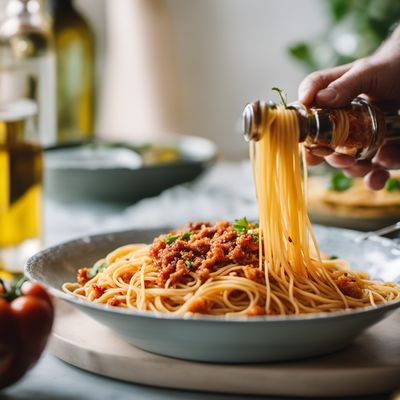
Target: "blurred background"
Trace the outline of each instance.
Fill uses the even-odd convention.
[[[243,107],[249,100],[261,98],[266,99],[273,97],[270,88],[277,85],[287,91],[289,100],[296,100],[298,82],[312,69],[323,68],[354,59],[369,53],[380,43],[400,16],[400,6],[397,0],[288,0],[274,1],[252,0],[186,0],[120,0],[116,1],[96,0],[76,0],[73,4],[77,13],[89,24],[95,47],[95,99],[94,130],[100,137],[128,139],[163,132],[175,132],[196,135],[213,139],[218,146],[221,156],[228,159],[240,159],[246,156],[246,148],[240,134],[240,117]],[[59,0],[52,0],[46,4],[50,15],[55,3],[64,3]],[[7,0],[0,1],[2,11]],[[63,23],[61,13],[58,24]]]
[[[256,216],[256,207],[248,164],[240,162],[247,159],[248,147],[241,133],[241,114],[246,103],[255,99],[278,100],[271,88],[276,85],[287,92],[289,102],[296,100],[298,83],[311,71],[351,61],[371,53],[391,31],[400,18],[400,2],[396,0],[120,0],[0,0],[0,265],[23,264],[24,259],[42,246],[42,189],[44,185],[46,224],[52,243],[85,232],[99,230],[99,219],[101,214],[101,229],[185,223],[189,219],[208,219],[235,218],[243,214]],[[372,193],[358,195],[361,184],[339,174],[315,184],[316,204],[311,211],[319,210],[325,215],[322,220],[312,213],[315,221],[338,225],[338,215],[343,216],[341,225],[365,229],[383,225],[400,216],[400,180],[391,181],[389,201]],[[370,212],[359,215],[357,224],[348,224],[348,214],[355,215],[351,207],[360,207],[356,196],[363,197],[361,209],[370,208],[377,224],[370,224]],[[193,180],[213,165],[210,174],[188,186],[175,186]],[[119,216],[107,225],[103,211],[116,211],[109,218]],[[71,222],[70,213],[81,217]],[[175,213],[165,212],[173,207]]]
[[[329,12],[330,2],[325,0],[279,1],[247,0],[205,0],[201,1],[163,0],[80,0],[73,3],[78,13],[86,20],[94,34],[96,53],[96,101],[95,132],[102,137],[116,137],[126,139],[162,132],[179,132],[211,138],[218,144],[220,155],[229,159],[240,159],[246,157],[247,150],[240,134],[240,118],[243,107],[249,100],[272,97],[271,86],[283,87],[291,100],[296,100],[297,86],[307,71],[300,63],[295,62],[288,51],[289,46],[300,41],[310,41],[321,36],[325,32],[330,20]],[[323,62],[327,65],[334,62],[331,56],[324,53]],[[2,0],[2,11],[7,0]],[[379,0],[374,3],[387,3]]]

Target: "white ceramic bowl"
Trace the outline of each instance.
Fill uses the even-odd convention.
[[[136,230],[85,237],[50,248],[39,253],[29,260],[26,267],[26,272],[30,278],[40,282],[49,289],[52,294],[69,302],[98,321],[109,327],[129,342],[142,349],[168,356],[198,361],[240,363],[296,359],[326,354],[344,348],[361,332],[384,318],[400,305],[399,301],[373,308],[371,307],[348,311],[297,316],[270,316],[229,319],[222,317],[203,316],[188,318],[177,316],[162,316],[147,312],[140,312],[99,305],[83,301],[61,291],[61,285],[66,281],[74,281],[78,268],[91,264],[116,247],[125,244],[137,242],[149,242],[162,232],[153,230]],[[363,241],[358,241],[360,233],[336,228],[321,227],[315,227],[318,241],[322,250],[349,260],[354,269],[365,270],[374,278],[397,279],[400,275],[400,251],[390,240],[376,237]]]

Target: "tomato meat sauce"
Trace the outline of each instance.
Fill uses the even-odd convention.
[[[258,235],[254,234],[254,225],[249,225],[246,231],[239,233],[228,221],[221,221],[213,225],[205,222],[191,223],[183,229],[171,232],[167,235],[163,235],[155,239],[150,250],[150,256],[152,260],[159,268],[158,284],[163,288],[169,279],[169,285],[174,285],[180,282],[192,272],[198,274],[203,281],[207,280],[210,273],[230,264],[243,265],[253,269],[258,268],[259,252]],[[259,277],[256,272],[254,276]]]

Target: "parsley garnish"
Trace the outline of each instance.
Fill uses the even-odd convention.
[[[342,172],[340,171],[341,172],[336,172],[332,175],[330,184],[329,189],[334,191],[341,192],[348,190],[353,184],[353,179],[348,177]]]
[[[385,186],[386,191],[391,192],[395,190],[400,190],[400,180],[395,178],[389,178],[386,183]]]
[[[238,235],[242,235],[246,233],[252,235],[255,242],[258,242],[259,238],[258,232],[254,230],[253,226],[254,227],[256,227],[256,223],[251,225],[250,224],[246,217],[243,217],[243,218],[235,220],[232,226]],[[258,228],[258,223],[257,226]]]
[[[108,267],[108,264],[105,262],[98,264],[94,266],[89,270],[88,275],[89,278],[93,278],[99,273]]]
[[[329,260],[335,260],[339,258],[339,257],[335,255],[331,255],[329,258]]]
[[[173,243],[177,240],[179,236],[177,235],[169,235],[165,237],[165,242],[169,245]]]
[[[243,218],[235,220],[232,226],[235,231],[236,231],[238,235],[241,235],[245,233],[249,230],[249,223],[246,217],[243,217]]]
[[[272,91],[273,91],[277,92],[280,98],[282,104],[286,109],[287,107],[287,96],[286,92],[285,92],[281,89],[277,87],[272,87]]]
[[[189,269],[190,271],[193,263],[193,261],[191,260],[185,260],[185,264]]]
[[[182,234],[181,239],[186,241],[189,240],[190,237],[193,233],[194,232],[186,231]]]
[[[254,242],[256,242],[256,244],[259,240],[259,236],[258,232],[254,231],[253,229],[249,229],[248,231],[247,229],[247,233],[252,235],[253,237]]]

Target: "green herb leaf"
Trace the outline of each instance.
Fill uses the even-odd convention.
[[[286,91],[285,93],[282,89],[275,87],[273,87],[272,90],[278,93],[279,96],[282,104],[286,109],[287,107],[287,96]]]
[[[108,265],[105,261],[94,266],[90,269],[88,273],[88,277],[92,279],[93,278],[99,273],[108,267]]]
[[[237,233],[237,234],[241,235],[247,232],[249,228],[249,223],[246,217],[243,217],[243,218],[235,220],[232,226],[233,228]]]
[[[256,244],[259,240],[259,236],[258,232],[254,231],[256,230],[250,229],[246,231],[248,232],[247,233],[252,235],[253,237],[254,242],[256,242]]]
[[[185,260],[185,264],[189,269],[190,270],[192,266],[193,262],[192,260]]]
[[[339,258],[339,257],[335,255],[331,255],[329,258],[329,260],[335,260]]]
[[[177,235],[169,235],[165,237],[165,242],[169,245],[173,243],[177,240],[179,236]]]
[[[386,183],[385,186],[385,190],[389,192],[391,192],[395,190],[400,190],[400,180],[395,178],[389,178]]]
[[[353,184],[353,179],[348,177],[342,172],[340,171],[341,172],[336,172],[332,175],[329,189],[334,191],[341,192],[348,190]]]
[[[186,231],[182,234],[181,239],[186,241],[189,240],[189,239],[193,233],[194,232]]]

